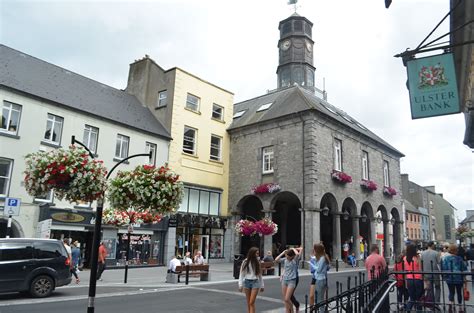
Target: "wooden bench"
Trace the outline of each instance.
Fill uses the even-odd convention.
[[[189,266],[189,277],[194,276],[194,277],[198,276],[200,277],[200,281],[208,281],[209,279],[209,264],[198,265],[192,264],[190,265]],[[176,275],[176,283],[183,278],[185,279],[186,273],[186,265],[176,266],[176,273],[173,275]]]
[[[274,275],[275,273],[274,262],[268,261],[270,262],[261,262],[261,265],[262,275]]]

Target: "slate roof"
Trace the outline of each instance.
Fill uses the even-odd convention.
[[[461,220],[460,224],[465,224],[469,222],[474,222],[474,215],[470,215],[472,216],[466,217],[462,222]]]
[[[0,85],[51,101],[62,106],[130,127],[171,140],[170,134],[158,120],[154,117],[149,109],[141,104],[135,96],[80,75],[8,47],[0,44]]]
[[[245,113],[240,117],[234,119],[228,130],[232,130],[270,120],[301,112],[313,110],[323,114],[353,130],[364,135],[381,144],[402,158],[405,155],[379,137],[346,113],[330,104],[309,91],[297,85],[287,88],[278,90],[258,97],[234,104],[234,114],[245,110]],[[268,103],[272,103],[269,109],[257,112],[260,106]]]
[[[421,214],[421,213],[417,207],[415,206],[410,202],[406,200],[404,201],[405,203],[405,210],[408,212],[416,213]]]

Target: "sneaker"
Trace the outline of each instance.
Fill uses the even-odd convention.
[[[78,277],[76,280],[76,284],[79,284],[80,280]]]

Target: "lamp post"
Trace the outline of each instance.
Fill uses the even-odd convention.
[[[98,258],[98,252],[100,241],[101,234],[102,216],[103,211],[104,197],[97,199],[96,217],[95,221],[93,239],[93,243],[91,257],[91,268],[90,275],[89,292],[87,313],[94,313],[95,309],[96,283],[97,278]],[[147,156],[151,159],[152,153],[151,151],[148,153],[140,154],[136,154],[123,159],[114,166],[108,173],[106,179],[107,181],[115,169],[121,164],[132,158],[143,156]],[[95,158],[93,154],[82,142],[76,140],[74,135],[71,139],[71,145],[76,143],[84,147],[88,151],[91,158]]]

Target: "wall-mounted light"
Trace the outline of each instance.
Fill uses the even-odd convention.
[[[390,224],[394,225],[396,222],[395,218],[391,218],[393,219],[390,219]]]
[[[361,220],[364,224],[367,220],[367,215],[364,213],[366,212],[362,213],[361,218]]]
[[[350,216],[349,212],[346,210],[344,210],[344,212],[342,214],[344,220],[348,220]]]
[[[321,211],[324,216],[328,216],[330,211],[330,210],[326,205],[325,207],[321,209]]]
[[[375,221],[380,224],[382,222],[382,218],[378,216],[375,218]]]

